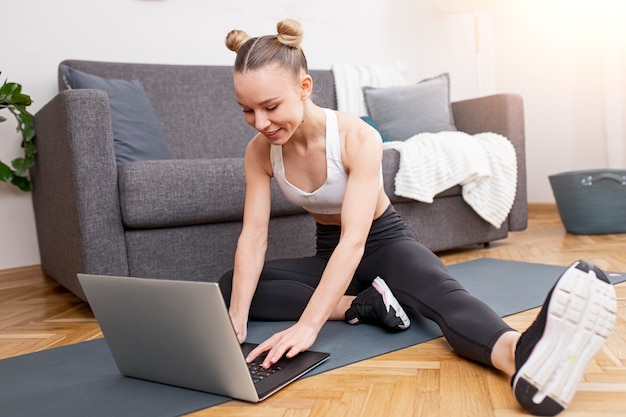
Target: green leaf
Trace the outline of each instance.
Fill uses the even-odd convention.
[[[10,82],[6,82],[5,80],[5,91],[7,95],[18,94],[21,92],[21,85],[16,83]]]
[[[28,141],[30,142],[26,142],[23,147],[25,151],[25,155],[28,157],[31,157],[37,153],[37,149],[35,145],[32,142]]]
[[[6,182],[16,186],[22,191],[29,192],[33,190],[33,185],[29,178],[25,176],[21,175],[17,175],[4,163],[0,162],[0,181]]]
[[[32,126],[34,123],[34,118],[35,117],[30,114],[24,109],[17,116],[18,120],[22,123],[27,126]]]
[[[28,192],[32,191],[33,187],[33,185],[31,181],[27,178],[22,176],[16,176],[18,175],[12,177],[11,183],[16,186],[21,190],[27,192]]]
[[[31,142],[35,135],[35,131],[33,128],[29,127],[27,128],[26,128],[22,131],[22,135],[25,142]]]
[[[12,169],[5,164],[1,162],[0,163],[0,181],[6,182],[10,182],[13,177],[13,173]]]
[[[10,183],[16,186],[23,191],[32,191],[33,185],[29,178],[25,176],[28,170],[35,165],[35,158],[33,157],[37,152],[36,147],[33,141],[36,133],[34,127],[34,116],[27,111],[27,107],[33,103],[29,95],[22,93],[22,86],[19,84],[5,81],[0,87],[0,110],[6,108],[14,115],[17,121],[17,125],[16,130],[21,133],[22,139],[21,145],[24,150],[24,158],[17,158],[11,162],[15,171],[5,164],[0,161],[0,181]],[[4,122],[8,119],[0,115],[0,122]]]
[[[12,165],[15,170],[15,174],[20,175],[24,175],[27,171],[29,169],[33,166],[34,166],[35,162],[33,158],[17,158],[12,161]]]
[[[2,96],[0,96],[0,97],[4,102],[11,103],[13,102],[13,95],[15,94],[19,94],[21,89],[18,85],[17,87],[14,83],[6,83],[4,89],[3,87]]]
[[[26,172],[25,165],[25,159],[23,158],[15,158],[11,163],[16,174],[18,175],[22,175]]]

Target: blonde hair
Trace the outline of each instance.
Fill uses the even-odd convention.
[[[300,75],[302,70],[308,72],[307,60],[300,46],[303,38],[303,32],[302,25],[297,21],[290,19],[280,21],[277,25],[277,35],[267,35],[259,37],[252,37],[242,30],[233,30],[228,33],[225,40],[226,46],[237,54],[233,71],[242,73],[249,70],[254,70],[271,63],[277,63],[292,72],[296,77]]]

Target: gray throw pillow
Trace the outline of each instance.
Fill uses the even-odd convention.
[[[413,85],[381,88],[363,87],[364,98],[369,115],[374,121],[383,135],[394,141],[403,141],[417,134],[425,132],[435,133],[443,131],[456,131],[451,108],[449,89],[449,75],[445,73],[436,77],[430,78]]]
[[[82,89],[100,89],[107,93],[110,105],[116,162],[118,166],[132,161],[143,160],[154,160],[171,159],[172,156],[154,110],[141,84],[136,80],[127,80],[107,79],[96,76],[62,65],[60,70],[64,80],[71,88]]]

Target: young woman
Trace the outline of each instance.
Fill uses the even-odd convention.
[[[468,293],[449,273],[438,257],[422,245],[396,212],[382,186],[382,142],[378,133],[356,116],[318,107],[311,99],[313,81],[308,72],[306,59],[301,48],[302,28],[298,22],[288,20],[278,23],[278,34],[252,38],[240,30],[231,31],[226,38],[227,47],[237,53],[234,71],[236,98],[243,111],[245,121],[259,132],[249,143],[245,155],[246,194],[243,226],[236,250],[234,270],[225,274],[220,281],[236,333],[241,343],[247,338],[247,320],[295,320],[293,326],[270,337],[249,354],[249,360],[267,352],[263,365],[267,368],[283,356],[292,357],[312,346],[326,320],[345,320],[352,324],[371,322],[396,332],[409,327],[408,315],[421,315],[435,321],[454,350],[460,355],[498,369],[513,377],[512,384],[520,404],[533,413],[548,415],[556,414],[568,405],[577,387],[569,382],[579,380],[586,366],[611,332],[615,314],[615,297],[613,289],[600,269],[581,260],[566,270],[550,293],[537,320],[523,335],[509,327],[485,304]],[[270,178],[275,179],[288,200],[305,208],[317,222],[317,254],[312,257],[264,262],[270,214]],[[566,308],[575,298],[580,309]],[[607,305],[607,309],[593,309],[593,305]]]

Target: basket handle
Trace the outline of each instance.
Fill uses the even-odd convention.
[[[606,179],[613,180],[619,183],[624,186],[626,186],[626,176],[621,176],[617,174],[611,173],[603,173],[593,177],[590,175],[582,178],[581,183],[584,186],[592,186],[594,182]]]

